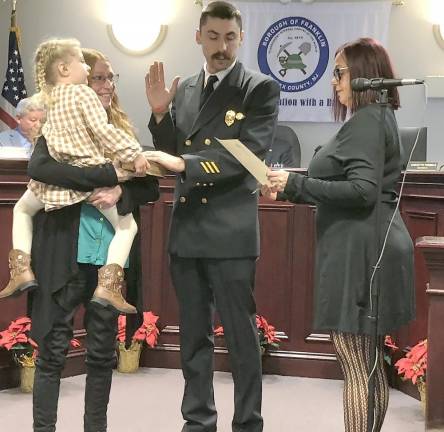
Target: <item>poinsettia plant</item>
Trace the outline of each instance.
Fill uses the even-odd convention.
[[[15,320],[11,321],[7,329],[0,332],[0,347],[12,352],[14,361],[21,366],[30,367],[34,366],[38,347],[37,343],[30,337],[31,327],[31,319],[27,317],[20,317]],[[77,339],[73,338],[70,342],[73,348],[79,348],[81,345]]]
[[[256,313],[256,324],[258,332],[260,347],[263,355],[267,349],[278,349],[280,340],[276,335],[275,327],[269,324],[267,320],[262,316]],[[224,331],[222,326],[218,326],[218,327],[214,329],[214,336],[224,336]]]
[[[407,352],[406,356],[402,358],[395,363],[399,375],[405,380],[411,380],[413,384],[423,383],[426,381],[427,359],[427,338],[414,346]]]
[[[384,354],[384,359],[391,367],[392,363],[392,357],[395,352],[399,350],[398,346],[396,344],[390,335],[386,335],[385,337],[384,344],[384,351],[383,356]]]
[[[146,312],[143,312],[143,321],[140,327],[135,332],[131,340],[131,345],[129,349],[133,348],[137,344],[141,344],[145,341],[152,349],[157,343],[158,337],[160,332],[157,324],[159,317],[150,311]],[[118,319],[118,332],[117,334],[118,348],[125,349],[126,333],[126,315],[120,315]]]

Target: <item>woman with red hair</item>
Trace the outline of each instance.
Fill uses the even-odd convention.
[[[373,90],[358,92],[352,91],[351,82],[356,77],[370,78],[377,77],[394,78],[393,68],[386,50],[375,39],[363,38],[342,46],[336,52],[332,83],[334,91],[334,118],[345,122],[335,136],[316,153],[308,168],[308,176],[280,171],[268,172],[271,188],[263,187],[262,193],[274,199],[288,200],[297,203],[312,203],[317,206],[316,219],[317,236],[316,275],[314,298],[314,326],[317,330],[330,332],[337,357],[344,375],[344,408],[345,430],[349,432],[363,432],[367,430],[368,412],[368,378],[371,372],[375,379],[375,405],[373,431],[381,431],[388,403],[388,384],[383,362],[383,347],[384,335],[389,334],[413,319],[415,313],[413,247],[411,239],[398,210],[397,184],[401,173],[402,152],[394,110],[400,106],[397,88],[388,89],[389,104],[383,125],[385,142],[381,144],[381,108],[376,102],[379,94]],[[376,313],[378,318],[376,362],[370,365],[370,343],[374,325],[372,317]],[[373,295],[373,272],[378,258],[382,255],[379,266],[379,304],[376,312]]]

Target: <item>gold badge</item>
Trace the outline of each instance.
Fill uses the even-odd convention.
[[[226,112],[225,117],[225,122],[228,127],[232,126],[233,125],[235,121],[236,115],[235,111],[231,110],[230,110]]]
[[[245,117],[245,115],[243,113],[239,112],[237,114],[236,112],[235,118],[237,118],[235,119],[239,121],[244,119]]]

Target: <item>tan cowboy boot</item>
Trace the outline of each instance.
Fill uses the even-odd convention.
[[[98,274],[98,284],[91,301],[98,303],[105,307],[110,306],[123,313],[129,314],[133,314],[137,313],[136,308],[130,304],[126,302],[122,295],[122,289],[124,270],[119,264],[107,264],[99,269]]]
[[[10,296],[17,296],[25,292],[38,286],[35,276],[30,265],[30,255],[18,249],[12,249],[9,253],[9,258],[10,280],[6,287],[0,293],[0,298],[4,298]]]

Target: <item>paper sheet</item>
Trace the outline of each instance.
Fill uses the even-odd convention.
[[[262,185],[270,185],[269,181],[267,177],[267,172],[269,168],[265,165],[264,161],[262,161],[250,150],[240,141],[236,139],[232,139],[222,140],[216,138],[226,150],[230,152],[258,181]]]

